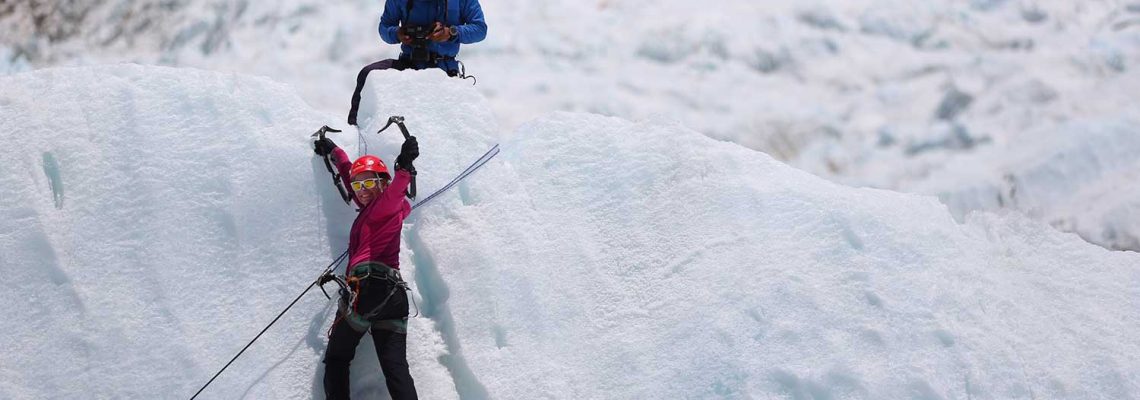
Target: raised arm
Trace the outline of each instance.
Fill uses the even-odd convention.
[[[319,140],[314,141],[314,153],[322,157],[328,157],[336,167],[337,173],[340,177],[343,188],[347,190],[349,197],[356,201],[358,207],[362,207],[360,203],[356,198],[355,194],[351,189],[351,184],[349,174],[351,170],[351,161],[346,153],[330,139],[322,136]]]
[[[355,195],[355,193],[352,189],[350,177],[351,161],[346,153],[341,148],[337,147],[330,152],[330,155],[337,169],[343,185],[348,191],[350,196],[357,205],[359,207],[363,207]]]
[[[410,213],[410,206],[404,197],[413,175],[415,174],[415,169],[412,163],[419,155],[418,140],[413,136],[409,136],[401,147],[401,152],[396,160],[393,180],[375,202],[379,204],[370,205],[366,218],[373,220],[385,216],[399,213],[402,219]]]
[[[461,25],[457,26],[458,34],[456,40],[462,44],[467,44],[479,42],[485,39],[487,32],[487,27],[481,7],[477,0],[467,0],[460,11],[461,19]]]
[[[380,19],[379,28],[379,34],[383,41],[389,44],[399,44],[399,39],[397,33],[399,27],[399,23],[402,17],[403,9],[398,4],[402,3],[401,1],[385,0],[385,6]]]
[[[404,193],[409,185],[411,177],[407,170],[400,169],[396,169],[394,178],[391,183],[377,199],[368,207],[364,209],[364,213],[360,215],[365,219],[364,223],[369,224],[385,220],[392,215],[399,214],[401,218],[406,218],[410,211],[410,206],[404,197]]]

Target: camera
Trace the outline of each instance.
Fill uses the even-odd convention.
[[[431,61],[431,55],[428,46],[430,42],[429,36],[434,32],[435,25],[419,25],[417,26],[404,26],[405,34],[411,38],[411,48],[412,46],[411,61],[425,63]]]

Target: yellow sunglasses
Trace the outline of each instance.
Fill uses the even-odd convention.
[[[358,181],[352,181],[351,186],[354,191],[359,191],[363,189],[370,189],[374,188],[378,185],[385,186],[388,181],[377,178],[371,178]]]

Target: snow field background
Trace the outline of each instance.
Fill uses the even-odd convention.
[[[490,26],[487,41],[464,46],[461,56],[480,83],[475,87],[487,98],[499,124],[507,130],[553,110],[586,112],[639,120],[665,115],[710,136],[760,150],[796,167],[840,183],[940,195],[959,213],[996,208],[951,194],[983,187],[999,192],[1021,191],[1020,201],[1000,203],[995,207],[1017,211],[1108,248],[1137,250],[1138,228],[1117,221],[1132,214],[1136,197],[1128,190],[1107,192],[1103,187],[1134,188],[1135,165],[1089,182],[1074,179],[1057,185],[1100,194],[1060,203],[994,177],[1016,176],[1030,167],[1005,163],[1003,154],[1053,153],[1035,142],[1040,135],[1079,142],[1091,136],[1071,126],[1140,119],[1136,94],[1140,91],[1140,5],[1133,1],[1096,2],[1059,0],[977,1],[829,0],[775,2],[663,0],[533,1],[503,0],[482,2]],[[293,84],[307,102],[343,120],[356,73],[365,63],[396,56],[397,48],[380,42],[375,32],[380,8],[376,1],[325,1],[117,0],[58,7],[47,1],[18,2],[0,13],[0,69],[7,73],[51,66],[129,61],[250,73]],[[1138,142],[1134,133],[1123,142],[1095,143],[1106,148]],[[997,156],[971,156],[988,149]]]
[[[1140,160],[1136,156],[1140,150],[1140,117],[1113,118],[1080,120],[1063,124],[1054,129],[1034,129],[1021,134],[1017,142],[993,146],[948,162],[944,169],[923,180],[910,184],[906,191],[936,194],[948,205],[957,218],[976,210],[999,212],[1004,208],[1017,209],[1036,219],[1042,220],[1061,230],[1076,232],[1088,241],[1112,249],[1124,250],[1140,248],[1140,185],[1136,185],[1140,172]]]
[[[472,202],[453,211],[421,214],[418,235],[425,243],[449,243],[431,252],[451,290],[450,303],[466,359],[493,398],[823,398],[1127,398],[1135,396],[1140,362],[1126,353],[1140,343],[1131,337],[1138,326],[1135,256],[1092,247],[1022,217],[976,216],[959,225],[934,198],[835,185],[733,144],[719,143],[673,123],[638,123],[582,114],[558,114],[521,126],[506,151],[511,172],[494,167],[470,180]],[[519,179],[519,187],[496,188],[511,178]],[[483,228],[472,236],[472,222]]]
[[[408,359],[423,398],[1133,398],[1140,392],[1140,274],[1135,253],[1106,251],[1019,215],[973,214],[960,223],[933,197],[839,186],[785,165],[760,152],[713,140],[672,121],[636,122],[590,114],[554,113],[524,124],[509,135],[500,130],[486,100],[468,85],[427,72],[373,74],[361,120],[371,133],[390,115],[404,114],[422,146],[419,183],[423,196],[446,182],[497,141],[503,153],[457,188],[414,212],[407,225],[402,264],[424,317],[411,320]],[[0,398],[78,397],[153,398],[191,395],[342,250],[354,212],[340,202],[307,136],[323,123],[336,127],[338,118],[312,110],[287,87],[262,78],[185,69],[121,65],[104,67],[52,69],[0,78],[0,127],[17,145],[4,147],[0,209],[0,273],[15,283],[2,296],[4,353],[0,362]],[[211,398],[319,398],[322,354],[333,312],[331,303],[312,291],[205,392]],[[353,365],[353,391],[359,397],[384,397],[372,348],[366,338]],[[353,155],[364,149],[391,161],[401,140],[395,131],[360,138],[350,131],[330,136]]]

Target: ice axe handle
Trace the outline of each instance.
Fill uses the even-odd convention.
[[[322,157],[327,170],[332,176],[334,184],[343,200],[347,203],[351,203],[351,197],[347,190],[343,185],[339,174],[334,170],[328,155]],[[318,138],[318,140],[324,140],[326,132],[340,132],[342,131],[332,128],[331,128],[326,125],[321,127],[318,131],[311,135],[311,137]]]
[[[406,140],[410,139],[411,136],[404,123],[404,116],[391,116],[386,125],[377,132],[378,135],[389,128],[392,124],[396,124]],[[411,179],[409,187],[406,193],[406,197],[413,199],[416,197],[416,180],[414,174]]]

